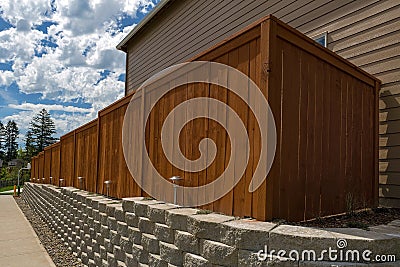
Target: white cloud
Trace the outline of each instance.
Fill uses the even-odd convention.
[[[9,71],[4,71],[0,70],[0,85],[2,85],[9,86],[13,81],[13,72]]]
[[[92,114],[88,113],[89,114],[84,114],[79,112],[79,113],[68,114],[62,113],[55,113],[51,116],[55,124],[56,130],[57,131],[56,136],[59,137],[77,128],[83,124],[81,123],[86,123],[96,118]],[[21,142],[24,143],[22,139],[29,127],[30,123],[32,119],[37,113],[37,111],[30,110],[25,112],[25,110],[18,113],[5,117],[3,122],[11,120],[15,121],[19,127],[20,133],[19,137]]]
[[[20,104],[9,104],[8,107],[10,108],[22,110],[26,110],[35,111],[36,113],[43,109],[45,109],[48,111],[61,111],[73,113],[89,113],[93,111],[92,109],[88,109],[72,106],[66,106],[54,104],[52,105],[40,104],[26,103],[27,102]]]
[[[0,16],[15,27],[0,31],[0,62],[13,62],[12,71],[0,71],[0,86],[8,86],[15,81],[21,92],[27,94],[40,93],[43,99],[54,100],[61,105],[40,105],[28,103],[18,104],[14,102],[9,107],[18,110],[17,113],[4,119],[15,119],[19,125],[25,127],[35,113],[43,107],[54,112],[56,124],[63,133],[96,117],[98,111],[120,98],[124,95],[124,82],[119,81],[119,77],[125,73],[125,54],[114,47],[132,30],[135,24],[121,28],[120,23],[122,18],[127,16],[136,17],[138,12],[146,13],[152,8],[158,0],[90,0],[86,1],[76,0],[3,0],[0,4]],[[62,103],[78,101],[88,104],[92,107],[88,109],[81,109]],[[47,34],[35,28],[44,21],[53,23],[47,29]]]
[[[47,12],[51,10],[50,1],[42,0],[20,0],[16,1],[2,1],[0,5],[1,9],[4,13],[3,17],[5,17],[11,24],[16,25],[19,20],[23,19],[27,20],[31,23],[35,23],[36,24],[40,22]]]

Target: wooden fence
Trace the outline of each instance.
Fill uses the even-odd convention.
[[[215,98],[225,103],[235,110],[245,126],[250,137],[250,160],[242,178],[232,191],[216,201],[201,208],[238,216],[249,216],[262,220],[281,218],[298,221],[347,211],[352,206],[356,208],[376,206],[378,197],[378,99],[379,81],[373,77],[274,18],[268,16],[218,45],[192,59],[219,62],[236,68],[251,78],[259,87],[271,106],[276,121],[278,141],[275,159],[267,179],[253,194],[247,190],[259,158],[260,130],[254,115],[244,101],[225,88],[214,85],[197,83],[174,88],[154,107],[147,122],[145,139],[149,156],[158,172],[167,179],[175,174],[184,177],[184,186],[197,186],[209,183],[221,174],[231,158],[229,136],[219,124],[211,120],[197,119],[190,122],[185,126],[179,137],[180,146],[185,156],[194,160],[200,156],[198,148],[199,142],[206,137],[213,139],[217,145],[217,155],[215,161],[205,170],[194,173],[185,172],[172,166],[165,157],[161,145],[161,128],[166,117],[177,105],[188,99],[199,97]],[[97,119],[61,137],[60,142],[51,146],[32,160],[32,178],[37,182],[49,181],[48,177],[53,176],[53,184],[60,185],[60,178],[64,179],[63,186],[81,187],[76,177],[84,177],[83,189],[103,194],[107,193],[103,182],[111,180],[110,196],[120,198],[130,196],[146,196],[145,192],[137,185],[128,170],[122,150],[122,126],[126,109],[132,96],[128,95],[100,112]]]

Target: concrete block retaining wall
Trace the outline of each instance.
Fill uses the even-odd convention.
[[[115,200],[70,187],[58,188],[50,185],[25,183],[23,197],[67,246],[79,257],[85,266],[231,266],[333,266],[326,255],[320,262],[302,261],[291,261],[284,257],[258,261],[256,253],[268,246],[268,250],[296,250],[300,251],[314,249],[319,256],[321,251],[330,247],[336,248],[338,239],[346,239],[351,249],[364,250],[369,247],[374,253],[394,254],[400,260],[400,226],[398,236],[353,229],[339,229],[323,230],[262,222],[237,218],[214,213],[205,214],[196,209],[179,207],[154,200],[147,200],[140,197]],[[382,264],[378,266],[399,266],[400,262]],[[354,263],[342,263],[338,266],[354,266]],[[356,264],[362,266],[368,264]]]

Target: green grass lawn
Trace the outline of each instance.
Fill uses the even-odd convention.
[[[0,193],[6,191],[13,190],[14,188],[14,186],[8,186],[0,188]],[[23,188],[23,186],[20,187]],[[13,194],[12,192],[11,194]]]

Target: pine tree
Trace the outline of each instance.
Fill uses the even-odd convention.
[[[29,130],[32,136],[32,140],[35,144],[36,152],[40,152],[46,147],[54,143],[55,143],[56,139],[52,136],[56,133],[55,129],[55,125],[49,114],[46,109],[42,109],[33,119],[30,124],[30,128]]]
[[[17,124],[13,120],[9,121],[8,122],[5,129],[5,147],[6,153],[5,157],[6,161],[9,161],[17,157],[18,147],[17,139],[19,134],[19,130]]]
[[[25,160],[30,161],[31,158],[36,155],[37,149],[34,143],[34,139],[31,131],[29,129],[26,134],[25,145]]]
[[[0,122],[0,159],[3,160],[4,160],[5,152],[5,140],[6,138],[5,133],[5,129],[3,123]]]

